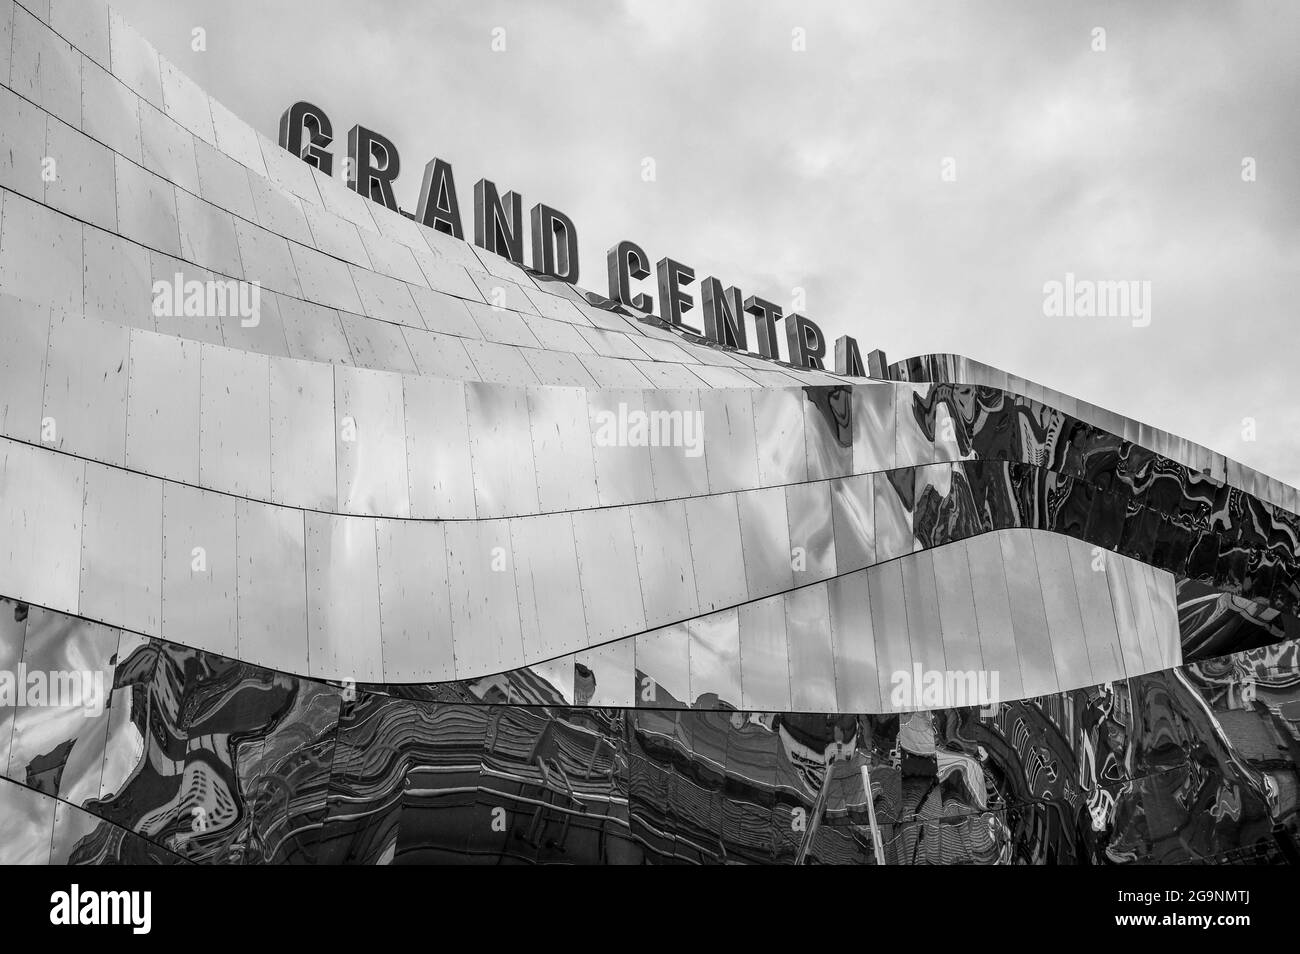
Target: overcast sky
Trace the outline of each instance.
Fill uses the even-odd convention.
[[[116,0],[123,15],[205,89],[274,140],[280,113],[298,98],[316,103],[331,117],[339,147],[357,122],[389,136],[402,154],[398,203],[413,210],[425,161],[437,155],[453,164],[468,231],[474,182],[481,177],[567,212],[579,228],[582,286],[606,293],[604,251],[624,237],[638,242],[654,261],[667,255],[788,308],[794,287],[805,288],[808,313],[831,339],[846,333],[895,360],[926,352],[959,352],[1202,443],[1291,483],[1300,483],[1300,403],[1292,380],[1300,347],[1296,297],[1300,268],[1300,4],[1292,2],[1007,3],[825,0],[787,4],[712,2],[416,2]],[[1150,281],[1151,324],[1138,328],[1124,318],[1045,318],[1043,285],[1069,272],[1081,279]],[[189,49],[194,26],[207,30],[207,52]],[[1242,181],[1245,157],[1256,160],[1256,182]],[[1243,418],[1256,420],[1256,441],[1243,440]],[[644,158],[655,159],[655,181],[642,181]],[[504,28],[505,51],[491,49],[495,28]],[[941,177],[947,157],[955,161],[956,181]],[[1096,27],[1105,29],[1105,52],[1094,51]]]

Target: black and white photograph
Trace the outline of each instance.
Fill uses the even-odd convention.
[[[1108,868],[1089,877],[1088,930],[1168,926],[1242,938],[1282,866],[1300,864],[1300,324],[1300,4],[1291,1],[598,0],[0,0],[0,864],[41,866],[31,923],[144,936],[192,877],[133,872],[155,891],[112,893],[109,869],[292,866],[298,870],[345,866],[886,866],[916,868]],[[979,876],[991,891],[1005,878],[1049,919],[1062,874]],[[249,892],[295,891],[295,880],[250,872]]]

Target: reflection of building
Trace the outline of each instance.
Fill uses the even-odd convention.
[[[722,349],[418,225],[358,196],[267,141],[202,92],[103,7],[54,2],[46,21],[16,4],[3,13],[12,41],[0,136],[0,518],[0,671],[102,672],[110,697],[97,716],[32,703],[0,709],[0,860],[266,862],[867,862],[905,863],[1295,860],[1297,709],[1295,492],[1186,442],[964,359],[930,355],[851,380]],[[153,311],[153,282],[226,278],[261,282],[259,320]],[[699,415],[704,452],[594,440],[592,416],[625,408]],[[897,695],[896,674],[997,672],[1002,701],[988,708]]]

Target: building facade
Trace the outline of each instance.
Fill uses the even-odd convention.
[[[1149,863],[1296,862],[1300,510],[1296,490],[1176,437],[957,355],[925,355],[855,378],[739,352],[415,222],[286,152],[208,96],[99,2],[0,3],[0,834],[0,861],[44,863]]]

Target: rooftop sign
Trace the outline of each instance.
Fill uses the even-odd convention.
[[[757,355],[779,361],[777,323],[784,323],[787,361],[795,367],[825,369],[826,341],[819,326],[804,315],[784,312],[779,305],[707,276],[698,284],[703,331],[686,324],[682,316],[696,307],[695,297],[687,288],[696,282],[695,269],[671,258],[662,257],[654,268],[657,295],[636,291],[631,284],[651,276],[650,258],[637,243],[624,239],[609,249],[607,254],[608,298],[636,312],[697,334],[722,347],[749,352],[749,328],[752,324]],[[425,165],[417,208],[414,213],[399,209],[392,187],[402,168],[399,154],[391,139],[357,124],[348,132],[345,177],[348,187],[395,212],[457,238],[465,239],[452,166],[436,156]],[[474,186],[473,243],[524,267],[523,198],[513,191],[501,194],[494,182],[481,178]],[[538,203],[530,211],[531,269],[575,285],[579,277],[578,243],[575,222],[558,209]],[[333,175],[333,126],[321,108],[300,100],[282,114],[279,127],[279,145],[327,175]],[[844,375],[866,376],[856,341],[847,335],[836,341],[833,370]]]

